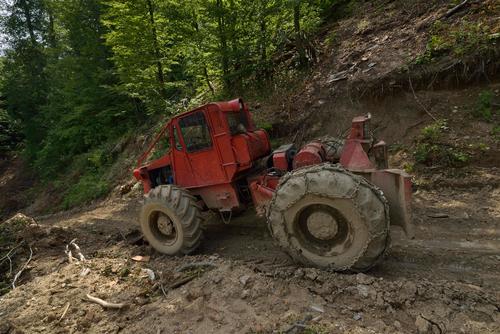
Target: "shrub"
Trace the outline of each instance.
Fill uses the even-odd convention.
[[[82,175],[78,181],[74,184],[70,185],[64,197],[63,204],[64,210],[90,201],[101,197],[105,195],[109,190],[109,185],[106,181],[101,178],[101,175],[94,172],[87,172],[86,174]]]
[[[485,90],[480,93],[477,99],[476,106],[473,112],[474,116],[481,119],[485,121],[491,121],[493,116],[492,108],[492,104],[494,96],[493,92],[489,91],[490,90]]]

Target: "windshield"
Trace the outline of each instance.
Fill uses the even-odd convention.
[[[186,146],[187,152],[194,152],[209,148],[212,146],[212,143],[209,129],[203,112],[197,112],[190,115],[180,119],[179,124],[184,142]]]

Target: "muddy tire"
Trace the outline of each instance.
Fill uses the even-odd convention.
[[[286,252],[295,260],[305,265],[332,269],[336,271],[365,271],[372,267],[383,257],[389,246],[389,208],[382,191],[360,176],[352,174],[338,165],[322,164],[302,168],[289,173],[283,177],[271,201],[267,215],[270,230],[272,235]]]
[[[153,189],[145,196],[145,200],[140,215],[140,224],[143,235],[153,248],[159,252],[170,255],[179,255],[192,253],[199,245],[202,237],[201,223],[203,219],[199,207],[196,203],[196,199],[185,190],[172,185],[162,185]]]

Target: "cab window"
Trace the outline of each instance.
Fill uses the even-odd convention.
[[[179,120],[179,124],[184,142],[185,143],[187,152],[196,152],[202,150],[208,149],[212,146],[212,142],[208,125],[206,121],[204,113],[200,111],[184,117]]]
[[[248,126],[248,120],[246,114],[243,110],[239,110],[241,111],[232,112],[228,112],[226,115],[231,135],[235,135],[247,132]]]

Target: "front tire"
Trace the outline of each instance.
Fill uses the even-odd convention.
[[[145,201],[140,214],[140,224],[143,235],[153,248],[161,253],[171,255],[180,255],[192,253],[199,245],[202,238],[201,224],[203,219],[195,198],[185,190],[172,185],[160,185],[149,192],[145,197]]]
[[[306,265],[332,269],[336,271],[365,271],[372,267],[383,257],[389,246],[389,207],[381,190],[368,182],[362,177],[348,172],[339,165],[321,164],[295,170],[283,177],[271,201],[268,213],[268,222],[271,233],[285,251],[295,260]]]

